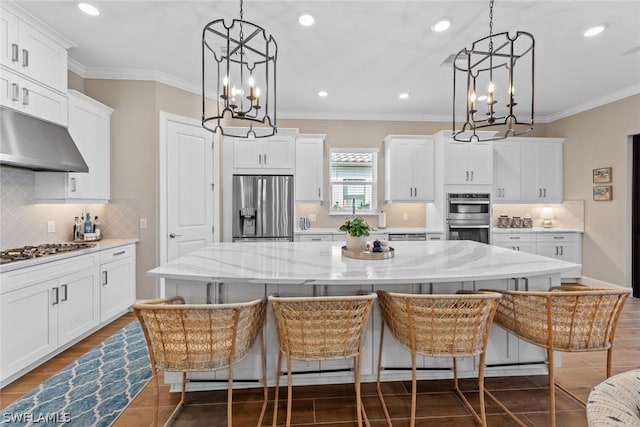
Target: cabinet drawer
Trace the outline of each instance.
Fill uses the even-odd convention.
[[[582,236],[578,233],[539,233],[537,239],[538,242],[545,242],[543,243],[552,242],[580,242]]]
[[[306,234],[302,235],[299,235],[299,241],[332,241],[332,235],[330,234]]]
[[[532,233],[516,233],[498,234],[494,233],[492,236],[494,243],[501,243],[524,242],[529,242],[536,243],[536,235]]]
[[[133,256],[132,255],[133,252],[131,244],[127,246],[121,246],[109,249],[101,252],[100,255],[100,260],[101,264],[102,264]]]

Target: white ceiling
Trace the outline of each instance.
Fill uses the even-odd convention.
[[[488,34],[488,0],[456,1],[419,0],[409,1],[303,1],[247,0],[244,4],[244,19],[261,26],[276,39],[278,45],[277,82],[278,117],[431,120],[451,120],[452,68],[440,64],[449,56]],[[532,33],[536,38],[535,112],[537,121],[548,121],[594,106],[640,92],[640,1],[496,0],[494,7],[494,32],[523,30]],[[92,1],[101,11],[100,17],[91,17],[81,12],[73,1],[22,1],[16,3],[76,44],[69,52],[73,70],[88,78],[153,78],[199,93],[201,81],[201,39],[203,26],[214,19],[239,17],[239,1]],[[449,32],[434,34],[429,27],[440,17],[453,18]],[[600,36],[587,39],[581,35],[586,29],[601,22],[609,26]],[[296,20],[303,11],[315,15],[315,26],[302,28]],[[316,95],[320,89],[328,90],[329,96],[322,99]],[[403,90],[412,94],[408,100],[397,99]]]

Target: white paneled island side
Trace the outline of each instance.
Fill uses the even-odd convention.
[[[497,289],[544,290],[560,283],[562,272],[575,268],[577,264],[469,241],[442,241],[392,242],[394,257],[383,260],[361,260],[343,257],[341,249],[345,242],[247,242],[214,244],[150,270],[149,275],[163,279],[160,290],[162,296],[182,295],[190,303],[221,303],[246,301],[276,293],[282,296],[348,295],[363,291],[389,290],[410,293],[452,294],[459,290],[473,291],[486,288]],[[490,334],[487,355],[487,375],[525,375],[546,373],[545,353],[539,348],[520,340],[494,324]],[[351,359],[319,362],[294,362],[294,384],[314,384],[352,382]],[[379,312],[375,306],[370,319],[363,351],[362,381],[375,381],[381,324]],[[391,369],[384,372],[384,380],[410,379],[410,372],[398,369],[411,367],[409,353],[400,347],[386,330],[383,366]],[[275,323],[269,311],[265,328],[267,352],[267,375],[270,385],[274,384],[278,347]],[[451,359],[419,357],[420,378],[451,378]],[[257,346],[234,370],[238,379],[255,380],[260,378],[259,350]],[[209,381],[226,378],[226,370],[215,373],[203,373],[190,376],[189,389],[200,390],[227,387],[224,383]],[[477,374],[477,358],[463,358],[458,360],[459,375],[471,377]],[[173,384],[172,389],[177,390],[181,377],[167,372],[166,381]],[[258,387],[258,382],[241,382],[233,380],[236,387]]]

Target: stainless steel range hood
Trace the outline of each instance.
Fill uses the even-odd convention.
[[[88,172],[88,167],[71,137],[67,128],[38,119],[4,107],[0,107],[0,164],[39,171]]]

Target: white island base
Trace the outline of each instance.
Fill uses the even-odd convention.
[[[471,291],[480,289],[545,290],[560,283],[561,272],[577,266],[571,263],[468,241],[423,242],[398,242],[394,244],[396,254],[392,259],[371,261],[342,258],[340,242],[301,242],[225,243],[210,246],[150,271],[151,275],[164,278],[161,292],[163,297],[181,295],[190,303],[219,303],[248,301],[274,294],[285,296],[352,295],[360,291],[390,290],[396,292],[427,294],[452,294],[459,290]],[[494,324],[490,333],[486,359],[485,376],[503,376],[547,374],[546,353],[543,349],[525,342]],[[344,383],[353,382],[352,359],[314,362],[292,361],[293,385]],[[410,354],[395,341],[389,332],[385,330],[383,357],[383,381],[410,379]],[[378,307],[374,305],[367,328],[362,361],[362,382],[374,382],[376,378],[381,319]],[[251,353],[234,368],[234,388],[259,387],[261,375],[259,346],[257,342]],[[452,358],[417,357],[418,379],[452,378]],[[265,328],[268,385],[274,385],[278,352],[277,330],[269,308]],[[226,389],[227,370],[189,374],[188,390]],[[457,359],[460,378],[477,376],[478,357]],[[165,382],[172,384],[171,391],[180,391],[181,374],[165,373]],[[558,367],[561,359],[557,354],[554,361]]]

